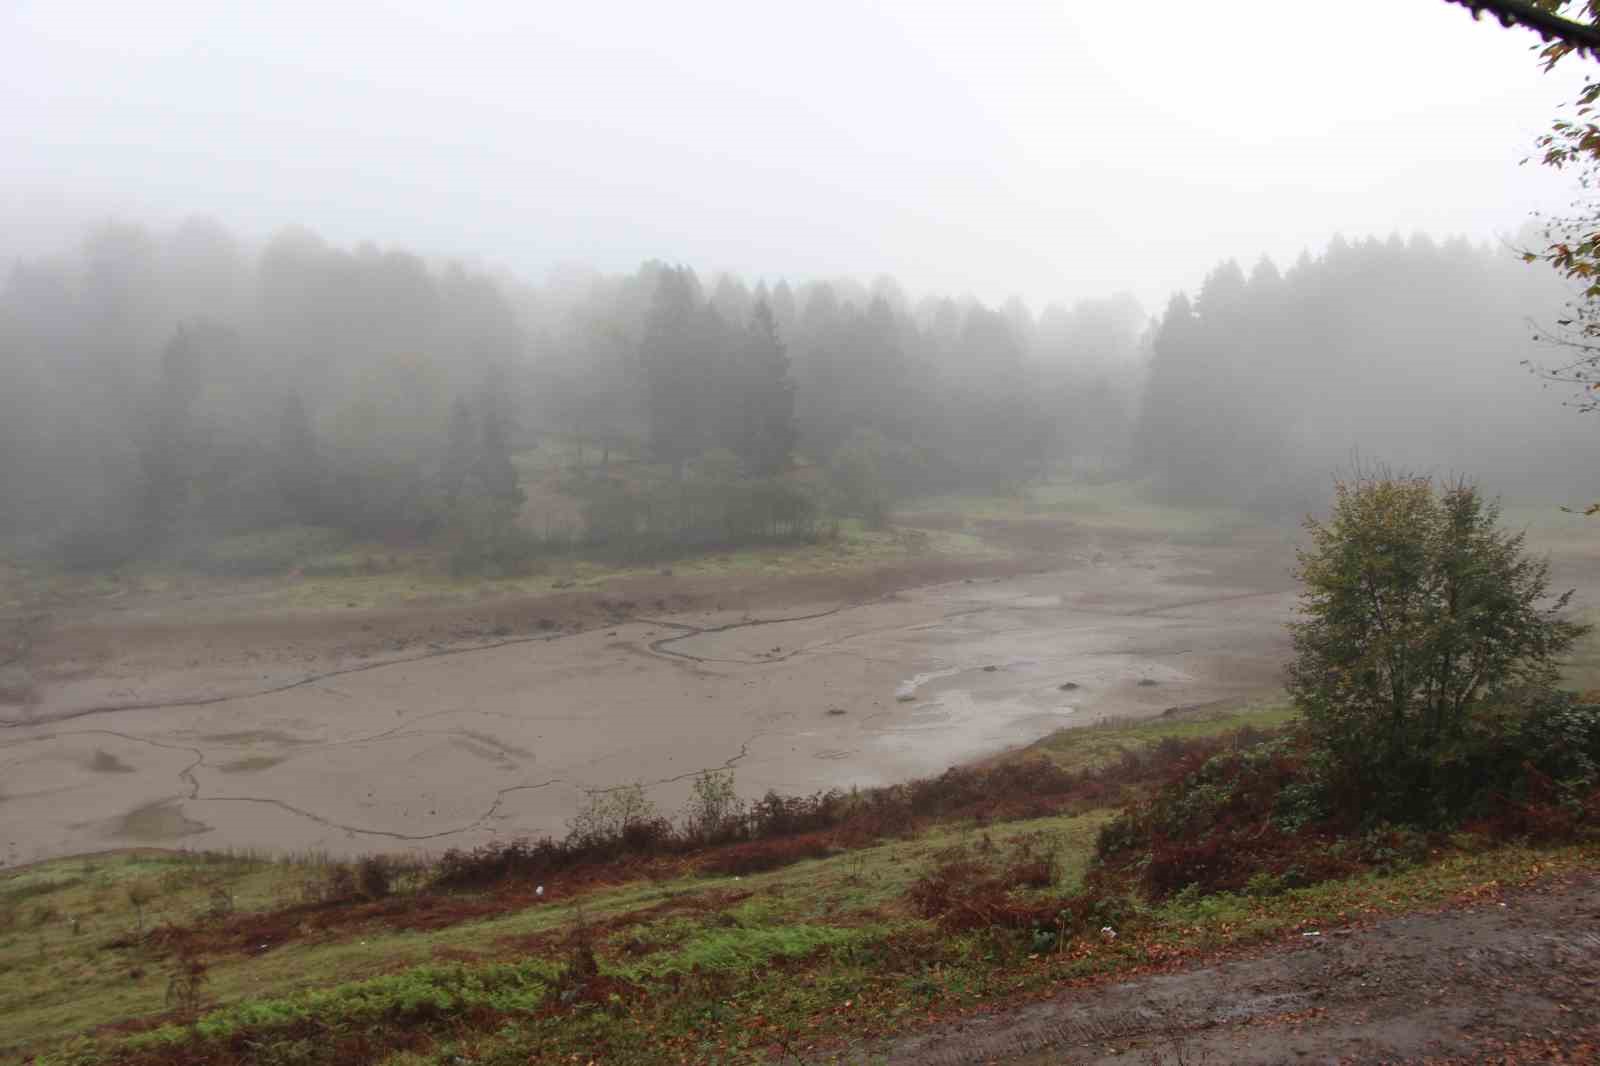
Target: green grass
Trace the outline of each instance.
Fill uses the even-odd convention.
[[[193,1026],[170,1025],[122,1040],[127,1051],[223,1040],[244,1030],[289,1061],[307,1021],[332,1032],[425,1030],[431,1034],[423,1055],[399,1061],[445,1063],[457,1054],[477,1062],[563,1061],[564,1055],[606,1049],[605,1061],[643,1064],[681,1055],[690,1061],[759,1062],[780,1041],[805,1050],[808,1061],[827,1061],[841,1038],[893,1032],[933,1016],[1043,995],[1067,982],[1129,974],[1191,958],[1457,901],[1486,900],[1521,882],[1600,864],[1600,850],[1592,845],[1550,849],[1511,847],[1443,854],[1426,866],[1290,891],[1267,898],[1226,895],[1141,908],[1124,916],[1122,934],[1115,940],[1089,935],[1054,944],[1025,933],[940,934],[927,923],[892,907],[807,918],[820,904],[810,898],[816,885],[869,882],[888,865],[852,866],[845,856],[745,881],[753,895],[734,905],[687,917],[678,915],[622,930],[597,944],[602,973],[632,986],[616,1003],[552,1012],[544,1007],[564,964],[559,941],[541,955],[401,966],[391,960],[385,971],[285,993],[261,981],[254,997],[217,1006]],[[45,1056],[41,1063],[99,1062],[96,1045],[84,1042]],[[571,907],[550,907],[552,927],[570,930],[575,917]],[[919,873],[938,851],[934,848],[895,883]],[[620,943],[643,944],[644,956],[630,960]],[[516,1019],[516,1023],[461,1024],[474,1017]],[[728,888],[720,880],[700,886],[701,893]],[[586,906],[586,922],[601,918]]]
[[[170,1026],[123,1040],[128,1050],[176,1041],[218,1040],[246,1028],[259,1040],[301,1040],[310,1029],[410,1026],[427,1035],[424,1060],[525,1061],[532,1053],[581,1052],[598,1040],[616,1053],[608,1061],[652,1063],[665,1042],[692,1061],[758,1060],[773,1039],[815,1041],[825,1032],[873,1032],[939,1010],[1042,991],[1057,981],[1145,966],[1154,957],[1270,938],[1328,913],[1380,912],[1444,899],[1491,872],[1503,881],[1536,863],[1592,861],[1591,852],[1509,850],[1448,856],[1428,871],[1301,890],[1266,899],[1219,897],[1143,909],[1138,936],[1108,944],[1092,940],[1040,955],[1020,933],[943,935],[907,908],[906,893],[914,881],[952,852],[1000,856],[1025,837],[1055,857],[1055,893],[1080,886],[1109,809],[991,825],[949,822],[920,834],[744,877],[657,876],[421,932],[377,924],[310,934],[258,954],[227,952],[210,957],[209,1012],[199,1027]],[[139,923],[129,888],[145,890],[144,923],[200,921],[222,891],[242,913],[298,902],[303,883],[320,875],[319,862],[142,853],[60,860],[0,878],[0,914],[11,916],[0,937],[0,1047],[13,1055],[58,1046],[75,1032],[165,1011],[169,963],[147,946],[108,947]],[[1290,712],[1269,704],[1066,731],[1035,746],[1069,768],[1108,766],[1130,750],[1164,740],[1284,723]],[[553,1013],[538,1007],[560,979],[568,939],[579,926],[591,930],[602,972],[633,990],[622,1006]],[[524,1018],[515,1034],[460,1024],[467,1016]],[[92,1061],[119,1038],[105,1038],[49,1061]]]
[[[1127,752],[1154,745],[1165,739],[1186,739],[1246,727],[1274,729],[1292,722],[1298,715],[1285,701],[1278,699],[1251,703],[1204,708],[1169,717],[1148,718],[1130,722],[1119,721],[1062,730],[1041,739],[1020,754],[1043,753],[1064,768],[1072,770],[1093,769],[1115,764]]]
[[[911,840],[895,840],[764,873],[738,877],[681,877],[633,883],[431,931],[411,932],[380,926],[361,928],[343,937],[311,936],[254,956],[229,955],[212,959],[208,993],[220,1007],[255,998],[293,996],[399,970],[435,965],[441,955],[500,961],[531,939],[557,940],[580,919],[602,926],[645,911],[664,913],[605,935],[600,950],[628,977],[642,980],[679,972],[744,970],[768,960],[799,957],[881,936],[906,920],[900,902],[913,881],[943,852],[981,842],[1003,850],[1020,837],[1042,837],[1053,846],[1062,891],[1081,883],[1098,831],[1112,812],[976,825],[942,824]],[[150,852],[61,860],[27,868],[0,879],[0,969],[11,977],[0,985],[0,1048],[40,1043],[99,1024],[161,1012],[166,1006],[166,963],[139,950],[107,949],[105,943],[135,930],[140,920],[128,889],[144,890],[143,925],[199,922],[223,892],[240,914],[300,902],[303,884],[322,875],[318,859],[273,862],[254,857],[203,856]],[[1282,706],[1264,705],[1062,731],[1034,746],[1068,768],[1081,769],[1113,764],[1123,752],[1172,738],[1284,723],[1290,715]],[[737,896],[739,901],[703,914],[686,905],[695,900]],[[662,948],[635,961],[623,951],[633,940]]]
[[[619,945],[636,936],[671,946],[618,970],[640,979],[693,971],[744,972],[775,959],[793,958],[881,933],[886,926],[878,911],[895,903],[935,854],[986,834],[999,846],[1022,834],[1046,833],[1057,840],[1063,883],[1077,883],[1104,814],[1000,824],[984,831],[958,826],[753,876],[642,881],[584,895],[578,901],[553,903],[424,933],[365,927],[342,939],[302,939],[256,956],[228,955],[212,959],[207,993],[221,1007],[264,997],[292,997],[399,970],[433,966],[441,952],[498,960],[532,937],[561,937],[580,920],[601,925],[632,914],[715,894],[738,893],[743,902],[707,914],[676,911],[602,939],[602,954],[623,958]],[[229,892],[240,913],[298,902],[301,882],[319,875],[319,864],[150,854],[63,860],[29,868],[0,881],[0,908],[15,909],[17,922],[0,935],[0,969],[11,975],[0,989],[0,1049],[42,1044],[90,1026],[161,1012],[166,1008],[166,964],[141,949],[108,949],[107,942],[135,931],[139,920],[126,889],[145,885],[154,897],[144,906],[144,926],[201,921],[217,888]]]
[[[882,934],[893,921],[884,917],[938,853],[985,837],[1001,848],[1018,836],[1044,834],[1056,842],[1061,883],[1078,883],[1105,812],[1002,824],[982,830],[960,825],[938,828],[913,840],[892,842],[751,876],[644,881],[585,895],[577,902],[544,905],[426,933],[364,928],[345,939],[297,941],[257,956],[213,958],[208,994],[223,1007],[264,996],[293,996],[401,969],[430,966],[441,951],[495,960],[531,937],[558,937],[580,920],[604,924],[632,914],[715,894],[740,894],[742,903],[687,917],[681,911],[623,929],[602,942],[602,953],[623,958],[619,945],[635,938],[667,947],[616,971],[636,980],[696,972],[745,972],[776,959],[794,959]],[[0,994],[0,1048],[34,1045],[102,1023],[165,1010],[165,964],[139,950],[108,950],[104,944],[135,929],[137,918],[126,889],[139,884],[152,890],[144,925],[200,920],[217,888],[229,892],[241,913],[297,901],[299,884],[319,872],[315,863],[270,863],[253,860],[211,861],[178,855],[137,855],[65,860],[30,868],[0,882],[7,905],[18,905],[20,923],[0,938],[0,967],[16,977]],[[24,902],[48,907],[47,917],[36,922]],[[77,916],[81,932],[70,931]]]
[[[331,531],[294,527],[279,537],[272,531],[232,538],[208,551],[231,561],[204,570],[166,564],[140,564],[109,574],[72,574],[39,563],[9,568],[0,587],[0,609],[51,603],[121,602],[150,597],[248,596],[235,609],[276,610],[374,609],[399,606],[468,604],[505,597],[549,594],[565,590],[596,590],[618,581],[657,575],[664,566],[681,576],[761,578],[850,572],[929,558],[998,559],[1009,554],[975,535],[957,531],[904,528],[868,531],[855,519],[841,521],[838,536],[812,544],[768,546],[694,554],[648,565],[625,565],[560,553],[538,561],[529,576],[505,578],[457,577],[450,575],[443,550],[426,547],[400,548],[336,538]],[[286,553],[295,545],[315,545],[316,550],[291,559]]]
[[[1085,528],[1159,534],[1184,543],[1219,543],[1250,523],[1247,516],[1229,509],[1182,508],[1152,502],[1143,483],[1089,484],[1058,480],[1013,496],[947,496],[910,501],[901,507],[901,525],[885,530],[866,529],[857,519],[840,519],[838,536],[818,543],[689,554],[667,562],[634,567],[559,552],[539,561],[531,575],[511,578],[451,577],[443,548],[397,547],[354,539],[334,529],[290,526],[229,536],[194,549],[176,563],[140,563],[106,574],[67,573],[43,561],[9,563],[0,576],[0,609],[51,603],[135,600],[142,597],[248,596],[250,608],[307,610],[465,604],[509,596],[539,595],[566,589],[598,588],[615,581],[656,573],[664,564],[683,576],[769,577],[843,572],[928,558],[1000,559],[1013,552],[982,537],[981,519],[1017,520],[1062,515]],[[513,457],[527,482],[560,495],[550,484],[570,472],[571,445],[556,439]],[[598,453],[586,452],[585,469],[598,466]],[[951,515],[969,519],[966,528],[951,528]]]
[[[959,515],[975,521],[986,519],[1021,519],[1038,516],[1064,516],[1087,528],[1169,535],[1183,542],[1208,543],[1220,541],[1238,530],[1260,525],[1260,520],[1234,508],[1166,505],[1152,497],[1148,482],[1115,482],[1096,484],[1067,480],[1054,480],[1008,495],[947,495],[908,500],[897,508],[913,524],[917,514]]]
[[[1088,932],[1061,942],[1050,929],[945,933],[911,909],[906,890],[955,853],[1001,864],[1021,841],[1055,857],[1053,888],[1024,890],[1037,900],[1070,893],[1083,884],[1098,832],[1114,813],[1106,810],[985,825],[959,822],[754,875],[705,877],[665,863],[649,867],[655,876],[568,896],[554,877],[549,900],[419,932],[377,923],[316,931],[262,952],[220,952],[208,957],[207,1011],[193,1024],[168,1023],[140,1034],[77,1036],[105,1024],[164,1015],[170,961],[148,944],[110,945],[140,922],[133,897],[145,898],[143,922],[200,923],[221,892],[239,912],[264,911],[299,901],[303,884],[325,869],[315,857],[289,861],[147,852],[61,860],[12,872],[0,885],[0,1062],[41,1052],[40,1064],[88,1064],[145,1054],[147,1062],[244,1038],[260,1061],[321,1063],[343,1039],[376,1039],[392,1066],[565,1061],[574,1054],[615,1063],[768,1061],[783,1046],[822,1063],[847,1040],[905,1029],[934,1017],[1050,994],[1065,983],[1121,975],[1405,911],[1488,897],[1514,884],[1554,873],[1600,867],[1600,845],[1491,848],[1464,837],[1420,866],[1272,894],[1179,898],[1157,905],[1128,900],[1115,939]],[[1063,731],[1030,748],[1073,770],[1114,765],[1124,754],[1168,740],[1284,725],[1293,715],[1280,701]],[[561,1002],[573,940],[584,929],[608,984],[598,1001]]]
[[[566,590],[598,590],[616,582],[657,575],[664,567],[679,577],[729,577],[760,578],[845,573],[929,558],[989,559],[1005,557],[1005,553],[972,536],[954,532],[905,529],[869,532],[845,523],[837,539],[814,544],[757,547],[697,554],[641,567],[568,556],[554,556],[542,561],[531,576],[495,579],[452,577],[429,559],[413,556],[411,562],[389,571],[366,574],[359,565],[350,574],[335,576],[306,576],[269,594],[262,605],[302,609],[393,606],[411,603],[442,604],[476,602],[511,596],[541,595]]]
[[[304,872],[293,866],[246,858],[138,853],[62,860],[27,868],[0,879],[0,971],[8,976],[0,985],[0,1047],[163,1008],[166,983],[156,974],[134,979],[129,971],[149,968],[148,960],[129,960],[103,946],[109,941],[165,922],[192,921],[212,906],[214,890],[226,892],[239,910],[258,910],[283,903]]]

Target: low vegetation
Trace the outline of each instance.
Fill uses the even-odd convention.
[[[15,873],[2,884],[0,963],[18,975],[0,1002],[0,1039],[13,1055],[42,1063],[105,1063],[564,1062],[574,1053],[602,1062],[825,1060],[845,1042],[1111,973],[1135,973],[1333,923],[1477,894],[1600,860],[1588,814],[1558,825],[1530,816],[1563,801],[1531,792],[1448,831],[1369,827],[1331,850],[1325,824],[1279,824],[1302,731],[1281,707],[1199,709],[1135,724],[1066,732],[1015,758],[889,789],[740,803],[729,777],[702,776],[687,810],[668,820],[628,788],[599,796],[562,841],[512,843],[423,865],[386,859],[358,864],[159,854],[64,861]],[[1269,824],[1285,845],[1248,852],[1250,866],[1211,873],[1173,841],[1224,851]]]
[[[1291,679],[1292,704],[1177,708],[1147,721],[1067,730],[1015,755],[892,787],[742,799],[730,773],[701,774],[686,809],[669,818],[636,787],[597,792],[563,838],[508,842],[427,862],[376,856],[354,863],[206,855],[138,854],[57,862],[16,872],[0,883],[0,964],[19,977],[0,992],[0,1054],[51,1066],[378,1062],[420,1063],[825,1061],[854,1043],[985,1005],[1046,994],[1067,984],[1164,968],[1323,927],[1418,907],[1492,897],[1509,886],[1600,864],[1600,704],[1559,686],[1560,657],[1586,635],[1548,594],[1546,574],[1468,486],[1379,477],[1350,483],[1300,559],[1306,590]]]

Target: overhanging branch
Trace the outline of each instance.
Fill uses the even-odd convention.
[[[1559,40],[1576,50],[1600,57],[1600,27],[1579,22],[1562,17],[1525,0],[1446,0],[1471,9],[1475,19],[1487,11],[1507,27],[1519,25],[1538,33],[1547,42]]]

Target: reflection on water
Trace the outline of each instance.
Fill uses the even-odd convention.
[[[916,674],[911,678],[901,683],[896,690],[896,699],[901,702],[908,702],[915,699],[919,688],[928,683],[937,680],[953,676],[961,672],[960,668],[950,668],[942,670]]]

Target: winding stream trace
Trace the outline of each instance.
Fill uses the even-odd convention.
[[[1242,569],[1233,555],[1148,544],[1123,551],[1115,561],[1081,560],[1046,572],[960,580],[866,598],[761,611],[630,612],[599,628],[479,640],[297,674],[285,668],[222,687],[167,676],[147,691],[125,684],[112,699],[85,698],[92,687],[64,685],[30,709],[0,708],[0,856],[9,864],[134,844],[337,853],[466,847],[516,836],[560,834],[591,793],[639,782],[664,811],[678,809],[701,770],[731,768],[743,795],[874,785],[930,773],[1077,725],[1273,689],[1285,651],[1283,626],[1294,600],[1279,568]]]

